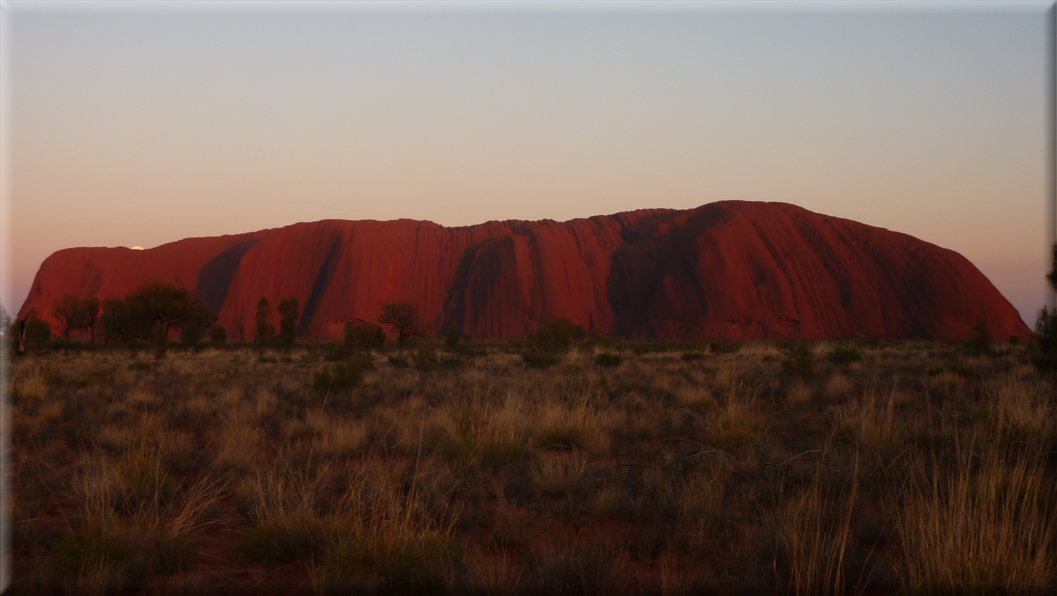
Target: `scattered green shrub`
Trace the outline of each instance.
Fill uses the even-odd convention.
[[[681,354],[681,360],[686,361],[690,361],[699,360],[703,358],[703,354],[698,351],[688,351]]]
[[[410,364],[406,357],[398,356],[389,356],[388,361],[391,366],[395,368],[408,368]]]
[[[623,358],[617,354],[604,352],[596,356],[595,361],[596,365],[603,367],[616,367],[623,363]]]

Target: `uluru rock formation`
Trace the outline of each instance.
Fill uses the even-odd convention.
[[[418,305],[437,333],[453,326],[472,337],[518,338],[548,320],[563,316],[599,334],[687,339],[844,338],[860,334],[878,338],[964,339],[982,316],[995,338],[1033,337],[1015,309],[977,268],[959,254],[908,235],[816,213],[789,204],[724,201],[689,210],[644,210],[566,221],[506,221],[450,228],[423,221],[327,220],[232,236],[186,239],[146,250],[119,248],[75,248],[58,251],[43,262],[19,317],[34,309],[50,320],[53,301],[67,292],[84,297],[122,297],[146,279],[158,279],[198,290],[231,334],[241,325],[252,329],[256,304],[263,295],[275,306],[281,298],[296,296],[303,308],[299,328],[302,337],[339,338],[345,320],[376,320],[384,301],[409,301]]]

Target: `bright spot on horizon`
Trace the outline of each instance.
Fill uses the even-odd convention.
[[[131,250],[144,250],[143,247],[139,246],[135,246],[131,247]]]

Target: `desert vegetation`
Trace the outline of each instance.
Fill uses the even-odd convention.
[[[385,345],[374,324],[349,324],[345,343],[282,344],[281,350],[214,337],[193,347],[175,346],[159,360],[150,348],[58,349],[8,360],[7,509],[12,530],[12,593],[171,594],[286,593],[290,594],[429,593],[524,594],[819,594],[1052,593],[1057,585],[1057,402],[1053,378],[1032,364],[1033,346],[990,341],[986,353],[964,343],[870,341],[698,343],[579,338],[560,324],[524,341],[488,342],[459,337],[405,338],[401,346]]]

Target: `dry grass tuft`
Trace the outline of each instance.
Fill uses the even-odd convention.
[[[944,462],[935,456],[916,456],[899,523],[905,557],[903,570],[905,587],[916,593],[1042,593],[1052,588],[1057,577],[1057,490],[1037,451],[1017,444],[987,448],[974,440],[954,446],[954,461]]]

